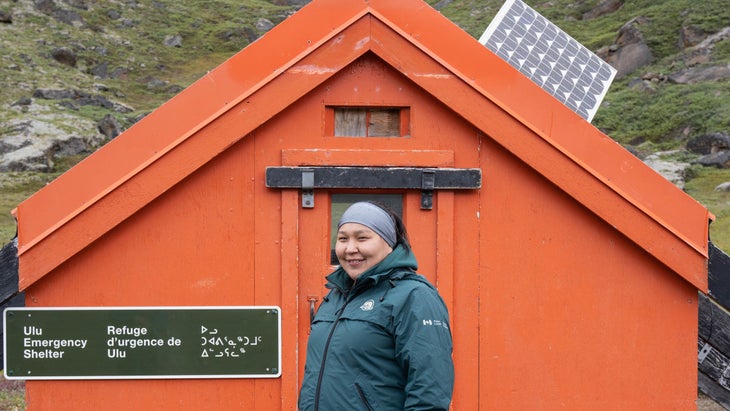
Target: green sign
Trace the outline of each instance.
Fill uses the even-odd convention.
[[[281,310],[277,307],[231,307],[85,308],[9,308],[4,311],[4,370],[7,379],[120,379],[143,378],[272,378],[281,376]]]

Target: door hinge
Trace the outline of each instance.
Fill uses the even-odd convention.
[[[433,193],[435,186],[435,171],[432,169],[423,169],[421,176],[422,180],[421,193],[421,209],[427,210],[431,210],[433,207]]]
[[[303,169],[301,175],[302,202],[302,208],[314,208],[314,169]]]

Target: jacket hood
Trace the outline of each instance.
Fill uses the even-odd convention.
[[[397,272],[397,277],[392,279],[403,279],[411,273],[415,275],[418,265],[415,255],[411,250],[405,248],[401,245],[397,245],[389,255],[379,263],[363,273],[357,279],[358,286],[365,284],[375,284],[389,279]],[[327,288],[332,288],[336,287],[346,291],[352,287],[353,281],[341,266],[325,278],[328,280]]]

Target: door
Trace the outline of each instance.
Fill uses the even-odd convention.
[[[318,191],[314,196],[316,206],[312,208],[301,208],[301,195],[291,191],[285,191],[283,197],[283,214],[288,215],[289,222],[283,222],[283,231],[288,232],[282,246],[293,251],[283,270],[296,274],[296,285],[292,281],[294,276],[284,274],[288,288],[289,297],[297,301],[295,318],[288,317],[285,306],[282,334],[284,351],[283,366],[285,371],[282,376],[283,381],[282,393],[286,392],[288,404],[283,404],[285,409],[295,405],[303,373],[312,311],[316,309],[328,291],[325,287],[325,276],[334,270],[337,264],[332,255],[332,225],[336,225],[342,212],[351,202],[370,199],[385,203],[395,210],[400,208],[419,267],[419,271],[435,285],[451,310],[452,305],[453,287],[453,266],[450,262],[453,255],[453,232],[451,223],[453,219],[453,192],[438,192],[432,210],[421,210],[421,193],[417,191],[385,192],[373,190],[368,191],[346,192],[336,190]]]
[[[282,409],[295,409],[306,357],[306,349],[312,314],[327,293],[324,277],[336,268],[337,262],[333,256],[334,232],[342,212],[353,202],[370,200],[384,203],[401,215],[408,232],[411,245],[419,265],[418,271],[438,288],[450,311],[452,328],[454,323],[454,258],[455,189],[473,189],[481,186],[481,173],[479,169],[453,169],[334,167],[313,168],[301,167],[272,167],[267,170],[267,186],[299,189],[281,191],[282,267]]]

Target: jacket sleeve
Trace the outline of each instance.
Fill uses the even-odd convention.
[[[451,402],[454,382],[454,371],[452,357],[452,341],[448,313],[444,302],[435,290],[423,284],[419,284],[408,293],[404,302],[394,314],[394,329],[396,358],[406,375],[406,395],[404,411],[430,410],[448,410]]]

